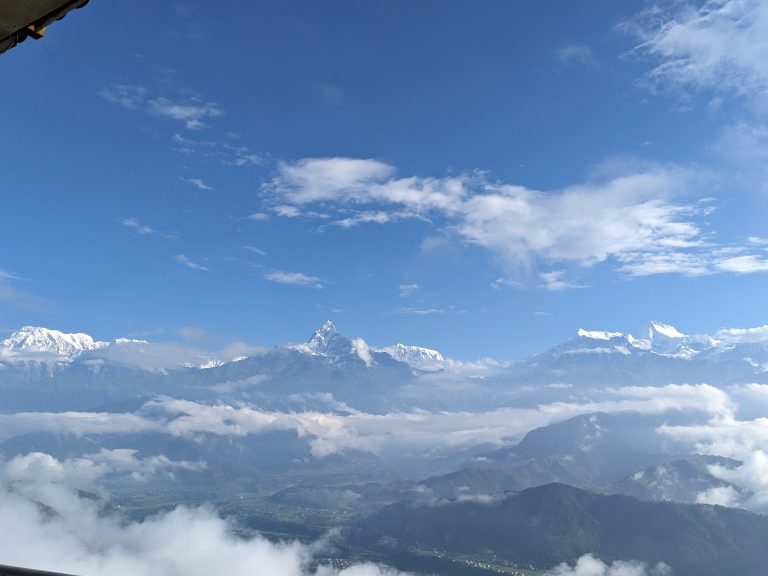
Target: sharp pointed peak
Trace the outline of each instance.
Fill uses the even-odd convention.
[[[674,327],[670,325],[656,321],[650,321],[648,328],[648,334],[651,341],[656,333],[667,338],[684,338],[685,334],[682,333]]]

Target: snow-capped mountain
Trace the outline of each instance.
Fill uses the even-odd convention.
[[[324,322],[320,328],[316,330],[308,341],[304,343],[289,347],[309,355],[326,358],[331,362],[339,362],[345,359],[354,358],[361,360],[369,367],[375,363],[375,355],[383,353],[395,360],[404,363],[417,370],[424,371],[434,371],[446,369],[448,363],[441,353],[435,350],[411,345],[398,344],[382,348],[370,348],[366,342],[360,338],[352,340],[339,333],[334,324],[329,320]]]
[[[27,359],[64,361],[71,362],[84,352],[101,349],[109,346],[109,342],[96,341],[90,335],[83,333],[64,333],[60,331],[41,327],[25,326],[0,343],[0,356],[9,359]]]
[[[690,360],[702,352],[724,346],[728,346],[706,335],[687,335],[670,325],[653,321],[649,323],[646,338],[638,338],[632,335],[619,332],[600,331],[579,329],[575,338],[555,346],[543,354],[551,356],[582,354],[618,354],[625,355],[650,354]]]
[[[290,347],[310,355],[323,356],[332,359],[338,359],[354,353],[354,347],[352,341],[339,333],[334,324],[330,320],[326,320],[321,327],[316,330],[308,341],[302,344],[292,346]]]
[[[392,346],[377,349],[377,351],[386,353],[396,360],[407,364],[415,369],[425,371],[436,371],[445,369],[447,366],[447,362],[443,355],[438,351],[422,347],[398,343]]]

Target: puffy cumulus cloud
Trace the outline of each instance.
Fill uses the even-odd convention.
[[[310,573],[325,576],[395,576],[396,571],[370,564],[356,565],[342,570],[322,565],[315,573],[309,566],[315,555],[328,545],[322,541],[305,546],[296,542],[270,542],[259,536],[243,539],[234,536],[232,526],[209,508],[180,508],[134,523],[118,515],[104,513],[101,502],[79,497],[69,486],[45,480],[28,483],[23,490],[17,481],[10,490],[4,481],[0,488],[0,557],[8,564],[89,576],[108,574],[115,576],[173,576],[178,574],[205,576],[215,573],[237,575],[267,574],[278,576],[302,576]]]
[[[366,366],[370,366],[373,362],[373,360],[370,347],[364,339],[360,338],[356,338],[352,340],[352,347],[354,351],[357,355],[366,365]]]
[[[724,328],[717,331],[715,338],[720,341],[739,343],[759,343],[768,342],[768,324],[750,328]]]
[[[657,4],[624,25],[625,29],[637,35],[641,41],[638,50],[656,59],[658,63],[646,76],[654,87],[676,86],[682,88],[707,89],[716,92],[731,92],[750,100],[766,111],[768,88],[768,5],[761,0],[711,0],[698,4],[683,2],[672,2]]]
[[[293,162],[279,162],[277,175],[264,189],[294,204],[305,204],[321,202],[335,202],[355,204],[365,204],[376,202],[401,205],[408,208],[410,215],[435,210],[450,212],[457,210],[462,200],[467,194],[468,175],[444,178],[396,177],[394,167],[376,160],[338,157],[328,158],[308,158]]]
[[[695,498],[696,503],[734,507],[738,506],[740,498],[738,491],[732,486],[716,486],[703,491],[697,494]]]
[[[652,168],[643,172],[616,177],[606,182],[574,186],[555,193],[547,193],[509,185],[493,187],[488,193],[476,195],[466,201],[463,220],[458,226],[459,231],[469,242],[491,248],[515,262],[527,263],[535,256],[553,262],[572,262],[587,266],[602,262],[611,257],[631,257],[639,252],[667,252],[699,246],[702,242],[700,228],[690,219],[696,211],[693,206],[673,205],[666,199],[685,190],[691,175],[683,170],[667,168]]]
[[[768,262],[752,243],[720,249],[704,232],[704,218],[713,210],[706,202],[682,201],[703,184],[708,176],[679,167],[613,160],[605,163],[588,182],[547,192],[491,180],[485,173],[469,172],[444,177],[398,176],[394,167],[373,159],[337,158],[312,158],[278,163],[276,176],[264,186],[264,193],[272,198],[273,210],[295,218],[304,215],[300,207],[320,203],[334,216],[333,224],[345,228],[372,222],[382,224],[418,217],[468,245],[482,246],[498,257],[509,270],[528,270],[538,263],[588,267],[608,261],[628,277],[665,273],[693,275],[760,272],[768,269]],[[563,271],[543,272],[544,287],[557,290],[576,286],[563,278]]]
[[[768,509],[768,433],[768,418],[756,418],[752,420],[737,420],[733,418],[716,418],[706,424],[691,426],[661,426],[658,431],[662,434],[676,440],[690,443],[701,453],[733,458],[740,462],[733,467],[715,463],[707,468],[712,475],[741,489],[743,493],[729,492],[702,494],[702,498],[716,499],[721,498],[733,505],[737,505],[761,511]]]
[[[550,576],[666,576],[672,574],[670,567],[662,562],[650,567],[644,563],[636,561],[615,561],[608,564],[590,554],[586,554],[580,557],[573,566],[563,563],[547,573]]]

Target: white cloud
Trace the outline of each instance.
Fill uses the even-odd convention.
[[[590,554],[586,554],[580,557],[573,566],[563,563],[548,572],[547,576],[665,576],[673,574],[671,570],[665,563],[659,563],[652,567],[648,567],[645,563],[634,561],[622,561],[618,560],[608,564]]]
[[[244,245],[243,249],[260,256],[263,256],[267,254],[266,251],[263,250],[253,246],[248,245]]]
[[[94,412],[66,412],[60,413],[38,412],[23,412],[12,414],[0,414],[0,437],[4,440],[17,435],[29,432],[50,432],[80,436],[87,434],[138,433],[146,431],[157,431],[159,423],[139,415],[127,413],[121,414]]]
[[[197,101],[188,101],[184,103],[174,102],[165,97],[158,97],[147,102],[148,110],[151,114],[183,122],[188,129],[194,130],[206,127],[204,120],[217,117],[222,116],[223,112],[215,102],[204,103]]]
[[[289,205],[277,205],[271,209],[279,216],[290,218],[294,218],[301,215],[301,211],[297,207]]]
[[[33,452],[17,456],[6,462],[2,469],[2,479],[5,483],[23,486],[30,483],[34,484],[56,482],[74,489],[89,489],[98,488],[98,482],[112,476],[127,477],[134,481],[143,482],[162,473],[172,475],[175,470],[201,471],[206,468],[205,462],[173,461],[163,455],[159,455],[142,458],[137,456],[137,451],[132,449],[102,449],[97,452],[80,457],[60,461],[45,453]]]
[[[583,288],[586,286],[569,281],[565,279],[565,271],[552,271],[548,272],[542,272],[538,274],[543,283],[543,287],[550,291],[561,291],[566,289],[579,288]]]
[[[386,224],[401,219],[402,216],[397,214],[384,211],[365,211],[357,213],[353,216],[341,219],[334,222],[334,224],[343,228],[351,228],[363,224],[369,223]]]
[[[502,277],[498,277],[490,283],[491,288],[495,290],[501,290],[505,288],[521,288],[525,285],[521,282],[510,278]]]
[[[189,184],[201,190],[209,191],[214,190],[214,188],[205,183],[202,179],[198,178],[192,178],[180,177],[180,180]]]
[[[501,185],[486,188],[486,193],[474,195],[463,204],[462,221],[456,226],[467,242],[491,249],[510,262],[526,267],[536,258],[551,262],[573,262],[587,267],[613,258],[627,257],[644,251],[665,252],[699,246],[702,242],[699,226],[691,219],[695,211],[691,206],[671,204],[667,199],[686,190],[691,174],[679,169],[651,168],[644,172],[620,176],[607,181],[575,186],[553,193],[544,193],[517,186]]]
[[[412,307],[411,307],[400,307],[395,310],[395,314],[402,315],[424,316],[444,314],[445,310],[441,308]]]
[[[354,351],[357,355],[366,365],[366,366],[370,366],[373,362],[373,360],[370,348],[366,341],[361,338],[356,338],[352,340],[352,347]]]
[[[409,284],[403,284],[398,287],[400,298],[407,298],[411,297],[414,293],[418,291],[420,287],[418,283],[413,283]]]
[[[296,272],[272,271],[274,272],[269,272],[264,275],[265,279],[274,282],[282,284],[308,286],[316,288],[322,288],[323,282],[320,278],[302,273]]]
[[[731,493],[731,505],[735,504],[762,512],[768,510],[768,442],[768,418],[756,418],[752,420],[738,420],[733,417],[718,417],[705,424],[686,426],[663,426],[658,429],[660,433],[679,441],[687,442],[695,446],[696,450],[702,453],[737,459],[740,463],[734,467],[716,464],[709,466],[709,471],[713,476],[744,489],[745,494]],[[750,384],[746,392],[754,397],[762,395],[763,399],[768,398],[768,385]],[[702,498],[709,497],[725,498],[729,494],[724,493],[701,494]]]
[[[253,574],[268,574],[276,576],[396,576],[396,571],[370,564],[356,564],[343,570],[321,565],[316,572],[310,568],[314,554],[323,551],[329,543],[322,540],[307,546],[296,542],[271,542],[259,536],[244,539],[234,535],[233,527],[209,507],[191,508],[180,507],[137,522],[116,514],[102,512],[100,503],[78,496],[75,491],[49,477],[34,479],[27,476],[15,480],[12,491],[4,481],[0,486],[0,533],[0,555],[7,564],[74,574],[109,574],[113,576],[173,575],[208,576],[213,573],[224,573],[234,576],[249,576]],[[74,463],[64,464],[51,459],[47,462],[38,461],[47,472],[61,465],[76,474]],[[5,476],[8,471],[5,466],[0,475]]]
[[[577,64],[589,68],[596,68],[598,65],[597,61],[593,54],[591,49],[587,46],[582,44],[570,44],[557,50],[556,57],[562,66],[568,66],[572,64]]]
[[[768,258],[751,254],[726,258],[719,260],[715,264],[719,270],[741,274],[748,274],[758,272],[764,272],[768,271]]]
[[[626,29],[639,36],[642,42],[637,49],[660,61],[646,76],[655,87],[675,86],[681,88],[705,89],[721,93],[726,92],[739,95],[763,108],[768,104],[768,4],[760,0],[710,0],[697,5],[684,2],[671,2],[666,9],[657,5],[624,25]]]
[[[715,505],[730,507],[738,507],[740,496],[737,491],[733,486],[717,486],[705,490],[697,494],[695,499],[696,503]]]
[[[613,160],[602,165],[586,183],[546,192],[492,181],[482,173],[467,173],[443,178],[397,177],[392,166],[373,160],[342,158],[315,158],[279,164],[277,176],[264,187],[266,193],[273,195],[277,203],[272,209],[283,216],[302,216],[301,205],[319,203],[345,215],[334,223],[347,228],[369,222],[386,223],[409,218],[421,218],[467,244],[485,247],[511,272],[529,271],[540,264],[590,266],[606,262],[628,277],[662,274],[707,275],[721,273],[754,273],[768,270],[768,259],[754,252],[763,247],[751,241],[725,247],[715,244],[705,231],[705,217],[714,211],[707,198],[687,202],[674,200],[690,196],[693,190],[707,185],[708,176],[684,168]],[[540,273],[546,289],[560,289],[577,286],[565,280],[561,271]]]
[[[173,234],[167,234],[154,229],[147,225],[143,224],[135,218],[130,217],[120,220],[120,224],[136,231],[137,234],[149,236],[150,235],[156,235],[161,236],[167,239],[173,239],[177,237]]]
[[[152,115],[183,122],[188,129],[193,130],[200,129],[206,126],[205,120],[222,116],[225,112],[214,102],[203,102],[196,98],[188,98],[182,102],[175,102],[164,96],[160,96],[149,99],[150,91],[143,86],[131,85],[116,85],[102,89],[97,93],[108,102],[129,109],[142,109]],[[200,143],[187,141],[179,135],[175,135],[174,140],[178,143],[186,145],[195,145]]]
[[[0,269],[0,280],[20,280],[21,278],[17,275],[13,273],[3,269]]]
[[[146,225],[141,224],[137,219],[133,218],[126,218],[120,221],[121,224],[130,228],[133,228],[138,234],[143,235],[148,235],[155,234],[158,232]]]
[[[148,402],[137,414],[119,414],[76,412],[62,413],[25,413],[0,416],[0,439],[29,432],[42,431],[78,435],[129,433],[151,431],[192,438],[207,434],[238,437],[263,434],[272,431],[293,431],[306,440],[314,456],[321,457],[350,450],[397,453],[434,453],[485,444],[503,445],[535,428],[582,414],[598,412],[652,414],[660,414],[672,411],[699,412],[724,420],[732,416],[733,406],[727,393],[707,385],[670,385],[661,387],[628,387],[608,391],[601,399],[588,402],[557,402],[530,408],[503,407],[491,410],[472,412],[412,410],[373,414],[346,407],[342,413],[310,411],[288,413],[264,410],[246,405],[231,406],[226,404],[208,405],[186,400],[162,398]],[[370,350],[358,340],[355,347],[363,360]]]
[[[193,261],[184,255],[175,255],[173,259],[188,268],[193,270],[206,271],[210,270],[207,267]]]
[[[336,200],[344,196],[351,197],[366,193],[369,184],[374,184],[392,175],[394,171],[392,167],[378,161],[369,159],[337,158],[309,158],[292,163],[280,162],[278,175],[271,184],[271,188],[284,197],[298,204],[321,201]]]
[[[98,93],[103,99],[112,104],[118,105],[127,109],[135,109],[142,106],[147,95],[148,91],[145,87],[137,85],[114,85],[116,86],[102,88]]]
[[[756,343],[768,342],[768,324],[750,328],[725,328],[721,329],[715,334],[715,338],[722,341],[739,343],[748,342],[758,342]]]
[[[265,213],[261,212],[256,212],[251,214],[246,218],[253,221],[265,221],[269,219],[269,215]]]

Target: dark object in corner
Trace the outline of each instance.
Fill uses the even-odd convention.
[[[42,38],[48,25],[62,18],[72,10],[85,6],[89,0],[0,0],[0,53],[7,51],[28,38],[38,39]]]

